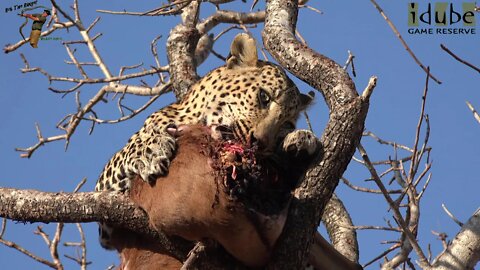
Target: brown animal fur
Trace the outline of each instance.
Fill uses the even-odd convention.
[[[273,247],[283,228],[285,220],[285,209],[281,215],[268,217],[258,214],[247,209],[242,204],[231,199],[217,183],[216,174],[211,166],[212,162],[206,149],[213,143],[210,135],[206,128],[198,127],[191,127],[184,130],[183,135],[178,138],[178,151],[170,166],[170,170],[167,176],[158,178],[153,187],[138,178],[133,182],[130,198],[148,213],[151,226],[170,235],[176,235],[191,241],[201,240],[207,238],[216,240],[232,255],[247,266],[254,267],[264,266],[269,260]],[[166,269],[180,269],[182,265],[180,261],[170,256],[158,245],[131,232],[120,232],[114,235],[116,247],[120,254],[122,270],[139,269],[143,270]],[[335,250],[330,244],[317,233],[311,249],[309,262],[316,269],[321,269],[339,270],[343,269],[354,270],[362,269],[358,264],[352,263]]]
[[[178,270],[183,266],[182,262],[172,256],[168,255],[167,251],[163,249],[160,245],[133,232],[126,230],[120,229],[114,231],[113,238],[113,244],[117,249],[119,253],[121,264],[118,269],[119,270]]]
[[[309,263],[317,270],[361,270],[364,268],[357,263],[352,262],[340,253],[325,239],[316,231],[313,242],[310,248],[309,259]]]
[[[205,128],[189,128],[178,139],[178,151],[170,166],[169,173],[166,177],[160,177],[153,187],[137,178],[133,183],[130,193],[130,198],[149,214],[151,226],[170,235],[176,235],[188,240],[194,241],[207,238],[216,240],[231,254],[247,266],[256,267],[263,266],[268,262],[271,250],[282,230],[285,220],[285,215],[267,217],[256,212],[248,209],[228,196],[218,182],[218,176],[211,167],[211,161],[204,149],[214,144],[210,135]],[[145,241],[130,239],[128,244],[116,244],[117,250],[121,252],[122,264],[129,265],[123,269],[137,269],[137,261],[145,265],[144,257],[152,256],[152,261],[158,256],[153,251],[159,248],[143,245],[148,251],[136,254],[143,259],[128,260],[138,249],[126,247],[136,243],[143,243]]]

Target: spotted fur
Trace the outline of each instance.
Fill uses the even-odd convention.
[[[274,64],[258,60],[256,45],[254,39],[245,34],[239,34],[232,43],[230,55],[226,65],[213,70],[192,86],[189,92],[181,101],[174,103],[159,110],[148,117],[141,129],[130,138],[126,146],[116,153],[106,165],[97,182],[96,191],[125,191],[129,189],[132,179],[139,174],[144,181],[154,181],[159,176],[166,175],[172,157],[176,149],[175,139],[166,129],[185,124],[192,124],[219,125],[229,127],[235,135],[246,143],[250,143],[254,140],[258,141],[263,150],[267,152],[277,143],[279,134],[286,134],[285,130],[292,131],[298,116],[311,102],[312,96],[301,94],[295,85],[281,68]],[[102,246],[108,248],[109,229],[101,227],[100,231]]]

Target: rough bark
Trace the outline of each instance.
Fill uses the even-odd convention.
[[[6,188],[0,188],[0,217],[8,218],[12,220],[28,222],[42,222],[46,223],[53,222],[75,223],[80,222],[102,222],[111,223],[137,232],[158,240],[170,252],[180,259],[184,259],[192,245],[179,237],[168,237],[150,228],[147,215],[141,209],[137,207],[126,197],[119,193],[105,192],[68,193],[58,192],[42,192],[35,190],[22,190]]]
[[[354,262],[358,262],[359,258],[359,251],[357,237],[355,229],[352,228],[353,224],[352,220],[342,201],[334,194],[333,194],[331,199],[325,207],[323,216],[322,217],[322,221],[326,227],[330,239],[332,244],[336,250],[349,259]]]
[[[267,49],[278,62],[296,76],[321,92],[330,110],[330,118],[321,139],[324,149],[324,154],[307,173],[305,178],[299,185],[295,192],[284,233],[279,242],[270,269],[300,269],[304,264],[312,236],[320,221],[325,206],[332,195],[340,177],[345,170],[361,137],[368,108],[368,97],[359,97],[356,91],[354,83],[346,72],[340,66],[330,59],[314,51],[297,41],[294,35],[298,9],[297,2],[293,0],[272,0],[267,2],[265,27],[263,33],[264,44]]]
[[[468,270],[473,269],[480,259],[480,209],[477,210],[459,232],[444,252],[436,259],[431,268],[437,270]]]
[[[199,78],[196,71],[195,56],[195,51],[198,41],[201,36],[195,26],[196,24],[200,4],[196,1],[193,1],[183,12],[184,23],[178,25],[171,30],[167,43],[167,53],[169,64],[169,73],[171,77],[171,80],[176,98],[179,100],[186,94],[191,85],[193,85]]]

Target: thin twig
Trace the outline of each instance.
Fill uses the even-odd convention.
[[[372,161],[371,161],[373,165],[389,165],[391,164],[391,160],[389,158],[388,160]],[[398,159],[396,160],[400,162],[402,162],[400,163],[411,161],[411,157],[413,156],[409,156]],[[353,160],[363,165],[364,165],[364,161],[359,159],[356,157],[352,157]]]
[[[63,266],[58,254],[58,245],[60,241],[62,234],[64,226],[64,223],[58,223],[57,226],[54,237],[51,242],[50,249],[50,254],[53,260],[53,261],[56,266],[58,270],[62,270]]]
[[[76,65],[83,77],[83,79],[70,78],[66,77],[56,77],[52,76],[40,68],[30,68],[26,59],[22,54],[21,56],[25,64],[25,68],[21,72],[30,72],[37,71],[42,73],[51,81],[57,81],[74,82],[78,84],[68,90],[59,90],[52,88],[49,89],[58,93],[67,94],[74,91],[78,91],[83,84],[92,83],[108,83],[108,85],[103,87],[82,107],[78,105],[77,112],[67,117],[69,121],[62,125],[62,130],[65,130],[65,134],[44,138],[41,134],[37,124],[37,134],[38,142],[33,146],[26,148],[17,148],[16,150],[22,152],[21,157],[29,157],[41,146],[48,142],[60,140],[65,140],[65,148],[68,147],[70,137],[73,135],[80,122],[85,119],[85,115],[89,113],[95,114],[92,108],[99,102],[105,100],[104,95],[109,92],[128,92],[128,86],[123,86],[117,83],[123,80],[154,74],[166,70],[161,67],[155,68],[141,72],[114,77],[102,59],[91,38],[87,30],[90,30],[98,20],[94,21],[89,29],[85,29],[79,17],[78,2],[74,2],[75,21],[52,0],[52,3],[59,12],[72,23],[77,27],[92,56],[96,64],[103,73],[104,78],[93,79],[89,78],[77,60],[73,55],[74,53],[67,44],[65,45],[72,61]],[[135,92],[141,92],[149,95],[158,90],[148,87],[132,87]],[[132,118],[134,114],[125,119]],[[77,101],[79,92],[77,92]],[[121,73],[124,71],[121,69]]]
[[[480,73],[480,68],[479,68],[468,62],[462,59],[455,54],[451,51],[443,44],[441,44],[440,47],[455,59],[461,63],[475,70]]]
[[[373,77],[370,77],[368,84],[362,93],[362,98],[367,101],[368,101],[370,97],[373,92],[373,91],[376,86],[377,81],[377,77],[375,76],[371,76]]]
[[[448,239],[448,235],[447,234],[442,232],[443,233],[437,232],[432,230],[431,233],[437,236],[440,241],[442,242],[442,247],[443,245],[444,250],[446,250],[448,246],[447,239]]]
[[[40,235],[48,247],[52,246],[51,245],[51,240],[49,238],[48,234],[44,232],[42,226],[37,226],[37,228],[35,232],[34,230],[34,234],[39,235]]]
[[[190,251],[187,257],[180,270],[187,270],[194,262],[198,257],[198,254],[204,252],[206,247],[205,246],[202,242],[197,242],[193,249]]]
[[[324,13],[320,10],[313,7],[309,5],[303,5],[299,4],[299,8],[306,8],[311,10],[321,15]]]
[[[47,260],[37,256],[22,247],[14,242],[8,241],[2,238],[0,238],[0,243],[6,246],[14,249],[24,254],[38,262],[39,262],[46,265],[50,267],[50,268],[57,269],[56,265],[53,263]],[[4,221],[3,226],[3,230],[5,230],[5,225],[6,223]]]
[[[388,192],[378,175],[368,156],[366,151],[360,143],[357,147],[363,158],[367,167],[371,174],[375,182],[382,192],[386,200],[393,211],[396,220],[400,226],[416,252],[419,258],[419,264],[425,268],[430,266],[428,261],[426,257],[418,243],[416,238],[409,228],[397,206],[388,193]]]
[[[161,35],[159,35],[152,40],[151,45],[151,51],[155,61],[157,69],[162,67],[161,66],[160,61],[158,56],[157,45],[158,40],[163,36]],[[159,83],[164,83],[164,78],[163,73],[159,72],[158,71],[159,79]]]
[[[76,20],[71,17],[71,16],[58,6],[58,5],[55,0],[50,0],[52,4],[56,9],[59,12],[68,20],[76,26],[79,31],[84,31],[85,29],[79,18],[75,18],[79,20]],[[79,3],[75,2],[75,5],[78,10],[78,4]],[[74,15],[79,15],[75,12],[76,14]]]
[[[86,183],[87,179],[88,178],[83,178],[77,185],[73,191],[74,193],[78,192],[85,183]]]
[[[363,268],[365,268],[370,265],[387,255],[391,252],[399,248],[400,246],[400,244],[396,244],[387,249],[387,250],[383,252],[379,255],[374,258],[363,265]]]
[[[461,227],[465,224],[464,223],[460,221],[449,211],[445,205],[445,204],[442,203],[442,207],[443,209],[450,218],[457,224]]]
[[[304,114],[307,125],[310,131],[313,132],[313,130],[311,122],[309,117],[306,111],[304,111]]]
[[[386,21],[395,34],[398,38],[404,47],[414,60],[428,75],[428,76],[432,78],[436,83],[440,84],[443,83],[436,78],[435,78],[420,61],[413,52],[407,44],[395,26],[387,16],[381,7],[379,6],[375,0],[370,0],[374,6],[379,12]]]
[[[6,218],[2,218],[2,223],[0,233],[0,239],[3,238],[6,228],[7,219]]]
[[[97,12],[115,15],[122,15],[145,16],[156,16],[175,15],[177,14],[193,0],[180,0],[170,3],[171,4],[166,4],[158,8],[153,9],[145,12],[132,12],[124,10],[122,11],[98,10],[96,10]]]
[[[399,228],[387,227],[381,226],[365,225],[361,226],[357,225],[355,226],[350,226],[349,228],[357,230],[379,230],[388,231],[401,232],[403,231]]]
[[[119,77],[122,76],[125,70],[135,69],[140,67],[143,66],[143,62],[141,62],[141,63],[128,66],[122,66],[120,69],[119,73]]]
[[[98,17],[89,25],[91,26],[88,26],[87,30],[86,28],[87,33],[90,32],[93,27],[98,23],[101,18],[102,17]]]
[[[418,168],[417,165],[418,162],[416,158],[417,156],[417,149],[420,137],[420,132],[424,117],[426,103],[428,91],[429,87],[428,88],[429,78],[429,66],[427,69],[427,75],[426,77],[424,91],[422,97],[422,101],[420,114],[417,125],[415,138],[412,157],[410,167],[409,173],[409,177],[406,179],[408,184],[412,183]]]
[[[137,115],[143,111],[147,108],[159,97],[164,93],[168,92],[171,88],[171,84],[169,83],[164,85],[163,85],[162,89],[163,89],[160,93],[154,96],[147,101],[144,105],[139,108],[135,110],[130,110],[131,112],[129,115],[123,116],[117,119],[113,120],[108,120],[98,119],[98,118],[94,116],[90,116],[87,118],[83,118],[83,120],[93,121],[94,122],[104,124],[102,123],[114,124],[130,119]]]
[[[470,102],[466,101],[466,103],[469,109],[470,109],[478,123],[480,123],[480,116],[476,110],[475,109]]]
[[[47,143],[60,140],[66,140],[67,138],[67,134],[57,135],[58,136],[53,136],[46,138],[43,137],[40,132],[40,128],[38,124],[36,124],[37,136],[38,142],[34,145],[30,147],[26,148],[15,148],[15,151],[23,152],[23,153],[19,155],[23,158],[30,158],[34,151],[38,149],[38,148],[46,143]]]
[[[346,185],[354,190],[369,193],[382,194],[382,191],[380,190],[373,189],[362,187],[357,186],[353,184],[347,179],[345,177],[341,177],[342,182],[346,184]],[[390,194],[395,194],[402,193],[402,190],[400,189],[398,190],[388,190],[387,192]]]
[[[82,226],[80,223],[76,223],[77,228],[79,232],[81,239],[81,246],[80,246],[82,251],[81,258],[81,270],[86,270],[86,266],[91,263],[87,261],[87,250],[85,234],[83,230]]]
[[[77,83],[88,84],[110,83],[115,82],[119,82],[125,80],[142,77],[149,75],[153,75],[160,72],[168,72],[168,66],[164,67],[154,68],[135,73],[119,76],[111,76],[107,78],[83,78],[59,77],[52,76],[47,72],[42,69],[37,67],[33,68],[24,68],[20,70],[24,73],[31,72],[39,72],[46,76],[50,81],[56,81]],[[98,63],[91,63],[98,66],[102,65],[97,62]]]
[[[430,182],[432,174],[430,173],[428,176],[426,181],[421,191],[417,197],[417,200],[420,200],[425,192]]]
[[[85,79],[89,77],[88,76],[83,68],[79,63],[75,56],[74,57],[74,53],[66,43],[65,45],[65,49],[66,47],[67,52],[71,59],[74,65],[76,66],[80,73]]]
[[[405,145],[399,144],[397,142],[387,141],[380,138],[372,132],[370,131],[365,131],[367,132],[363,132],[362,136],[368,136],[372,138],[381,144],[388,145],[405,150],[410,152],[413,153],[413,150]]]
[[[355,57],[351,52],[352,51],[348,50],[348,58],[343,68],[345,70],[347,69],[350,64],[352,68],[352,74],[355,78],[356,77],[356,73],[354,63],[354,61],[353,61]]]

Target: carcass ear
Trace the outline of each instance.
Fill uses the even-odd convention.
[[[315,93],[312,91],[311,91],[307,94],[300,94],[300,109],[303,110],[307,109],[312,103],[313,100],[315,96]]]
[[[257,67],[258,57],[256,43],[255,39],[249,35],[244,33],[241,33],[236,36],[233,41],[231,45],[230,54],[227,60],[227,68],[232,69],[246,67]]]

